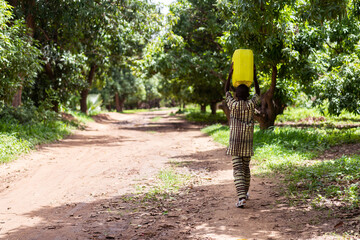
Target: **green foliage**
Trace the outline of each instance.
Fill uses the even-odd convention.
[[[29,151],[31,145],[28,141],[20,139],[14,136],[2,133],[0,133],[0,163],[5,163],[11,161],[14,157],[15,156],[21,153]]]
[[[334,115],[338,115],[344,110],[357,114],[359,114],[360,98],[359,94],[356,90],[360,85],[359,76],[359,54],[360,26],[357,1],[304,1],[299,8],[299,13],[304,22],[307,22],[306,27],[317,36],[318,40],[321,44],[313,48],[312,53],[308,59],[307,64],[312,74],[303,77],[303,82],[311,95],[316,97],[315,105],[322,106],[325,100],[328,103],[326,107],[329,113]]]
[[[51,142],[62,138],[70,133],[71,126],[61,121],[50,111],[45,111],[27,106],[22,108],[2,107],[0,111],[0,163],[7,162],[13,159],[18,155],[29,150],[39,144]]]
[[[223,52],[218,40],[222,33],[221,26],[223,22],[217,16],[217,9],[215,5],[216,1],[214,0],[201,1],[197,0],[182,0],[171,5],[168,17],[167,27],[161,35],[146,48],[148,54],[143,62],[144,67],[150,74],[161,73],[164,78],[160,85],[160,90],[163,95],[170,98],[170,97],[180,102],[208,103],[222,100],[223,92],[223,81],[229,66],[227,62],[226,56]]]
[[[119,96],[119,100],[124,100],[130,96],[136,93],[141,91],[137,90],[140,88],[136,78],[132,73],[130,69],[126,68],[124,69],[112,67],[111,70],[111,76],[106,83],[105,87],[99,91],[101,95],[104,100],[104,104],[107,106],[115,106],[115,98],[116,92]]]
[[[24,21],[20,20],[13,20],[12,11],[11,7],[4,0],[0,0],[0,5],[0,57],[0,69],[1,73],[0,82],[0,101],[11,103],[12,98],[16,92],[20,89],[21,86],[27,86],[32,84],[40,68],[41,61],[40,60],[40,51],[35,47],[36,43],[29,35],[28,29],[24,26]]]
[[[106,82],[111,82],[113,76],[111,68],[121,68],[128,69],[142,53],[142,49],[158,28],[157,22],[161,21],[155,5],[142,0],[124,1],[94,1],[90,0],[80,1],[50,1],[40,0],[28,5],[26,1],[13,1],[17,19],[26,19],[26,24],[30,26],[34,37],[39,43],[38,47],[42,53],[44,61],[44,66],[34,85],[24,88],[25,99],[29,99],[39,106],[44,100],[56,106],[60,103],[66,107],[70,99],[74,99],[84,90],[91,88],[93,84],[97,87],[102,88]],[[22,64],[28,66],[31,64]]]
[[[334,67],[319,78],[319,80],[315,82],[314,88],[314,92],[317,97],[315,104],[322,105],[327,99],[328,105],[327,109],[330,114],[338,115],[344,110],[357,114],[360,114],[360,94],[358,90],[360,87],[360,62],[359,57],[355,54],[350,55],[345,55],[341,60],[340,66]],[[339,60],[338,58],[335,60]],[[334,61],[335,59],[331,60]]]
[[[321,196],[324,198],[332,198],[338,200],[352,208],[358,208],[360,204],[360,188],[359,184],[360,180],[360,155],[356,155],[351,157],[341,157],[343,158],[333,160],[316,162],[316,163],[298,167],[292,174],[286,175],[285,182],[288,182],[288,186],[290,193],[295,195],[299,194],[305,196],[310,194]],[[323,204],[321,201],[315,204],[317,206]]]

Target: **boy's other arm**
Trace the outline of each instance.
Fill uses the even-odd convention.
[[[254,63],[254,79],[255,91],[258,96],[260,96],[260,90],[259,85],[257,80],[256,67]]]
[[[225,84],[225,93],[229,91],[230,89],[230,81],[232,76],[233,70],[233,64],[232,62],[229,73],[228,78]]]

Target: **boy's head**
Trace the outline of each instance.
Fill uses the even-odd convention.
[[[240,100],[247,100],[249,96],[249,87],[244,84],[240,84],[236,89],[236,97]]]

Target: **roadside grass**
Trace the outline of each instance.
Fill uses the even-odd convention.
[[[332,146],[350,143],[360,142],[360,128],[345,129],[327,128],[310,128],[276,127],[272,130],[261,131],[257,125],[254,132],[254,158],[256,165],[255,174],[262,176],[271,176],[279,178],[281,176],[286,187],[288,196],[296,199],[298,196],[315,198],[319,196],[323,196],[327,199],[341,199],[350,208],[358,206],[360,200],[353,197],[356,192],[360,196],[359,185],[355,183],[360,181],[360,177],[359,158],[355,156],[346,161],[342,160],[324,161],[326,162],[315,160],[321,153]],[[229,133],[229,127],[218,124],[205,127],[202,131],[213,137],[214,140],[224,145],[228,145]],[[353,179],[346,182],[342,182],[342,187],[338,188],[334,179],[329,178],[326,176],[338,175],[341,167],[349,169],[346,173],[346,179]],[[326,168],[327,175],[320,175],[325,172],[320,170]],[[330,168],[331,164],[342,166]],[[301,191],[307,186],[307,191]],[[318,186],[328,186],[323,188]]]
[[[207,111],[203,113],[199,111],[199,107],[195,105],[190,105],[185,108],[185,109],[177,111],[176,114],[183,114],[186,120],[193,123],[207,124],[207,125],[211,124],[220,123],[226,123],[227,121],[226,115],[224,114],[222,110],[217,110],[216,114],[215,115],[211,114],[211,111],[209,106],[207,106],[206,110]],[[175,115],[174,113],[170,115]]]
[[[312,201],[313,207],[329,207],[327,199],[331,199],[334,201],[338,201],[340,206],[345,206],[351,208],[359,208],[360,204],[360,155],[355,155],[353,156],[344,156],[338,159],[326,161],[319,161],[312,165],[306,165],[300,166],[291,174],[286,175],[285,181],[289,183],[287,188],[290,190],[289,194],[294,195],[301,195],[303,199],[309,198],[310,195],[317,195]]]
[[[160,170],[158,174],[154,183],[149,186],[143,185],[139,186],[139,185],[135,187],[138,194],[144,194],[143,201],[153,200],[155,201],[172,198],[172,196],[176,194],[183,188],[190,184],[192,180],[192,174],[189,172],[181,172],[175,168],[167,168]]]
[[[150,121],[153,122],[157,122],[162,118],[158,116],[157,117],[151,118]]]
[[[61,139],[65,136],[70,134],[70,132],[73,127],[68,124],[58,120],[49,121],[46,123],[37,122],[29,124],[21,124],[17,122],[13,121],[6,121],[0,120],[0,163],[8,162],[14,159],[19,154],[28,152],[31,149],[40,144],[53,142],[53,141]]]
[[[90,116],[78,111],[67,110],[66,113],[67,113],[73,116],[76,120],[82,124],[86,124],[88,122],[94,122],[93,118]]]
[[[29,111],[28,109],[24,110],[20,108],[16,110],[12,109],[3,109],[0,113],[3,117],[0,118],[0,164],[12,161],[20,154],[25,153],[33,149],[36,145],[53,142],[57,140],[61,139],[65,136],[70,134],[72,129],[80,126],[79,122],[59,119],[59,116],[49,112],[40,112],[35,109]],[[76,118],[82,123],[90,120],[84,117],[78,118],[82,114],[76,114]]]
[[[278,116],[276,120],[278,122],[285,122],[289,121],[292,122],[296,122],[303,121],[307,119],[315,119],[319,122],[323,123],[325,125],[329,125],[352,124],[360,124],[360,115],[357,115],[344,111],[338,116],[329,115],[326,111],[322,113],[319,109],[315,108],[293,107],[287,107],[283,114]]]

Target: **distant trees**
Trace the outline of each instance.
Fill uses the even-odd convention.
[[[165,31],[154,44],[156,47],[150,48],[153,57],[149,63],[151,69],[155,72],[159,72],[164,76],[164,80],[161,84],[161,91],[166,96],[173,97],[181,102],[191,102],[201,104],[203,111],[206,105],[210,104],[213,114],[216,110],[216,103],[222,100],[223,96],[223,83],[226,73],[229,67],[228,61],[218,41],[222,33],[222,24],[225,24],[217,15],[216,0],[180,0],[170,7],[171,15],[169,15],[168,24]]]
[[[166,23],[155,5],[145,0],[99,1],[86,0],[78,1],[14,0],[0,0],[0,55],[0,67],[2,74],[0,81],[0,101],[9,105],[19,106],[23,100],[58,111],[60,105],[67,106],[76,99],[82,111],[87,112],[86,97],[91,92],[100,92],[107,107],[122,111],[125,100],[134,107],[143,101],[148,101],[148,106],[158,106],[161,98],[170,98],[181,104],[191,102],[199,104],[203,111],[209,103],[214,114],[216,110],[216,103],[223,99],[223,83],[228,72],[233,51],[239,48],[249,48],[254,51],[256,64],[262,90],[261,107],[256,115],[262,130],[273,126],[276,118],[300,91],[306,92],[316,105],[326,108],[330,114],[338,114],[344,110],[360,114],[359,76],[360,58],[360,2],[355,0],[337,1],[307,0],[262,0],[258,1],[244,0],[178,0],[171,5]]]
[[[95,81],[101,81],[97,86],[104,86],[108,82],[113,82],[113,69],[128,69],[134,60],[141,57],[142,49],[148,40],[157,29],[160,18],[155,5],[140,0],[124,1],[94,1],[90,0],[78,1],[65,1],[27,0],[21,1],[13,0],[9,2],[13,5],[17,20],[26,19],[27,26],[30,30],[28,35],[36,41],[29,41],[30,45],[38,47],[37,53],[41,53],[42,69],[32,68],[38,71],[32,84],[25,86],[25,96],[39,106],[45,102],[50,103],[57,112],[59,104],[67,105],[68,101],[74,96],[80,96],[80,103],[81,111],[87,112],[86,98]]]

